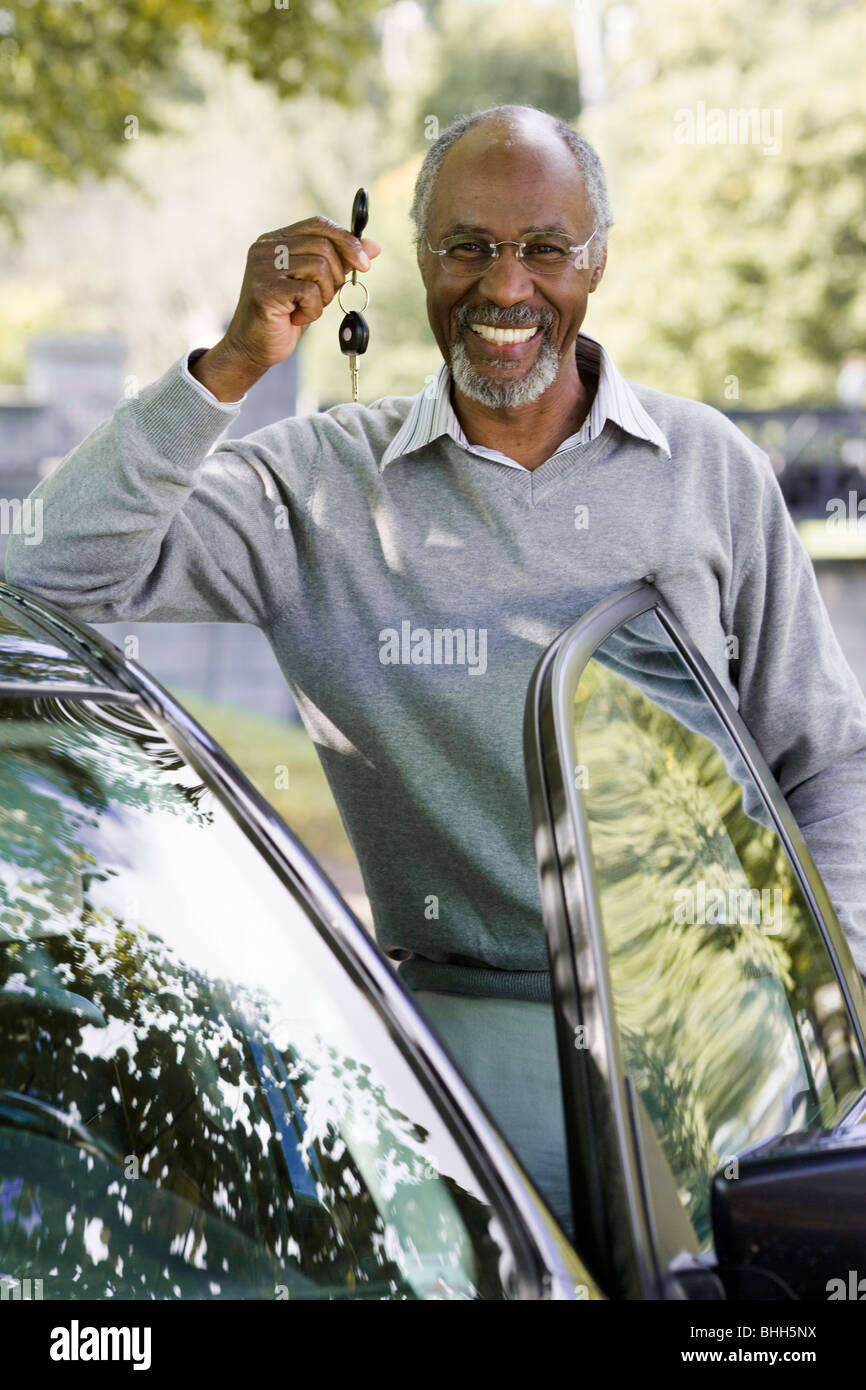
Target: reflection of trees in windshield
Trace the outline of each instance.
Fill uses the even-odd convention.
[[[4,1079],[7,1090],[42,1098],[80,1122],[98,1150],[118,1157],[95,1207],[77,1191],[81,1163],[66,1154],[43,1190],[20,1193],[22,1225],[16,1231],[17,1268],[25,1256],[35,1270],[58,1263],[81,1270],[77,1296],[121,1295],[128,1279],[144,1267],[149,1282],[143,1296],[160,1296],[164,1259],[235,1280],[263,1264],[271,1270],[268,1294],[294,1270],[332,1290],[369,1290],[379,1297],[412,1296],[414,1285],[475,1297],[473,1248],[492,1247],[486,1232],[488,1210],[432,1169],[427,1136],[392,1104],[367,1063],[345,1056],[310,1030],[301,1030],[302,1051],[291,1045],[286,1021],[274,1019],[275,1003],[180,965],[164,943],[149,935],[93,919],[69,935],[40,942],[12,942],[0,951]],[[0,1151],[5,1192],[29,1176],[8,1166],[16,1154],[6,1136]],[[13,1114],[0,1102],[0,1123],[51,1134],[51,1127]],[[137,1183],[176,1195],[182,1202],[143,1204]],[[222,1243],[209,1247],[223,1227],[231,1227],[233,1261],[227,1265]],[[82,1019],[66,1000],[88,1000],[92,1012]],[[142,1262],[139,1235],[145,1235],[153,1257]],[[140,1178],[128,1178],[130,1155]]]
[[[204,828],[213,823],[212,796],[159,734],[128,706],[93,707],[47,698],[36,702],[0,701],[0,1113],[0,1269],[37,1277],[52,1269],[54,1297],[272,1296],[279,1284],[293,1297],[501,1297],[500,1251],[489,1234],[489,1208],[437,1169],[428,1134],[395,1106],[369,1064],[289,1013],[292,1003],[208,975],[182,960],[160,936],[95,905],[90,889],[119,871],[98,859],[100,820],[124,807],[167,813]],[[299,974],[299,1002],[306,1018],[308,977]]]
[[[577,761],[588,769],[583,799],[588,815],[610,961],[611,978],[626,1064],[645,1101],[701,1237],[709,1236],[709,1174],[740,1148],[787,1127],[803,1128],[828,1116],[857,1079],[848,1065],[829,1078],[818,1055],[827,1022],[818,1016],[816,991],[831,978],[827,957],[777,834],[744,813],[742,789],[729,775],[721,750],[701,734],[692,732],[623,677],[593,661],[583,673],[574,708]],[[782,909],[778,931],[768,932],[747,919],[688,923],[676,915],[677,891],[694,892],[699,883],[709,890],[779,890]],[[823,1094],[809,1093],[811,1066],[804,1068],[803,1053],[814,1066]]]
[[[207,823],[211,816],[200,808],[206,789],[192,774],[171,744],[133,708],[120,704],[42,697],[35,700],[0,698],[0,940],[35,922],[74,919],[91,877],[104,877],[88,847],[88,828],[97,828],[100,818],[111,806],[179,815],[195,823]]]

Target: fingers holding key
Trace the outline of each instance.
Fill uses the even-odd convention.
[[[225,338],[233,349],[263,372],[292,353],[303,331],[320,316],[353,270],[365,271],[382,248],[371,238],[358,239],[349,231],[324,216],[309,218],[262,235],[250,247],[239,301]]]

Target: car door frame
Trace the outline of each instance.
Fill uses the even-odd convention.
[[[733,741],[763,797],[833,963],[857,1043],[866,1058],[866,993],[842,928],[802,834],[757,745],[712,669],[674,616],[651,577],[627,584],[596,604],[553,642],[536,666],[527,695],[524,726],[526,774],[535,831],[540,890],[550,958],[569,1152],[576,1243],[608,1297],[656,1298],[665,1273],[656,1264],[652,1213],[644,1181],[641,1128],[634,1091],[624,1069],[614,1012],[599,893],[587,817],[574,776],[564,777],[562,767],[571,765],[570,746],[574,699],[582,673],[604,641],[623,624],[653,610]]]

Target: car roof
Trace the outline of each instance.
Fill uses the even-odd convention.
[[[75,625],[67,618],[68,634],[52,620],[51,611],[19,590],[0,581],[0,684],[14,683],[33,684],[73,683],[98,686],[114,685],[118,682],[110,677],[108,671],[103,675],[89,665],[73,635]]]

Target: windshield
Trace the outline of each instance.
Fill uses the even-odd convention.
[[[296,1297],[451,1298],[503,1297],[510,1270],[498,1224],[461,1152],[373,1006],[332,953],[305,909],[286,888],[219,800],[142,709],[100,699],[0,699],[0,1278],[43,1278],[46,1298]]]

